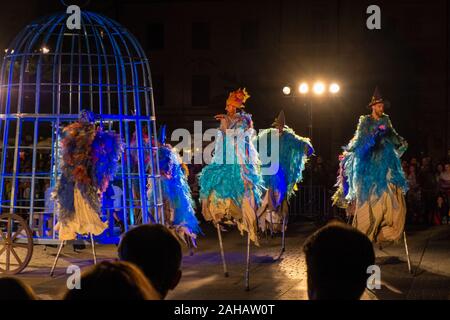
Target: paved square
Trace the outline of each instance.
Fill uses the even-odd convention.
[[[306,282],[306,270],[302,248],[303,241],[317,228],[311,223],[296,223],[288,226],[286,251],[281,260],[275,261],[280,249],[281,237],[263,238],[260,247],[252,246],[250,279],[251,291],[247,293],[244,289],[245,252],[246,238],[241,236],[234,228],[223,234],[225,252],[230,275],[227,279],[223,275],[216,232],[212,226],[203,224],[205,235],[199,238],[199,247],[192,257],[185,249],[183,260],[183,278],[177,289],[169,294],[168,299],[220,300],[233,299],[291,299],[298,300],[307,299]],[[380,249],[376,246],[377,263],[381,268],[382,288],[365,294],[363,299],[450,299],[450,225],[425,228],[408,228],[407,233],[411,259],[415,276],[408,273],[405,253],[403,243],[389,245]],[[36,246],[33,258],[29,266],[19,277],[31,285],[41,299],[57,299],[61,297],[66,287],[66,268],[73,263],[83,269],[93,264],[90,246],[80,252],[74,252],[71,246],[65,246],[54,278],[49,278],[49,271],[56,252],[56,248],[40,246]],[[98,259],[117,259],[116,245],[97,245]]]

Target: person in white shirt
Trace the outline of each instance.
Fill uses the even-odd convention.
[[[112,198],[114,202],[113,206],[114,210],[113,214],[114,218],[115,221],[119,223],[121,233],[125,232],[123,217],[124,217],[123,212],[123,192],[121,188],[114,184],[112,186],[114,193],[114,195],[110,198]]]

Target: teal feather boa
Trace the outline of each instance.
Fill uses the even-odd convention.
[[[251,184],[255,202],[258,204],[260,203],[263,189],[263,181],[260,172],[260,168],[255,165],[249,164],[244,165],[236,164],[221,164],[211,163],[204,168],[199,176],[200,194],[200,199],[205,200],[214,191],[217,199],[232,199],[239,208],[242,204],[242,200],[245,194],[244,181],[242,175],[242,165],[248,173],[245,175],[245,179]]]

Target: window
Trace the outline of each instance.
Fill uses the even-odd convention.
[[[150,50],[160,50],[164,49],[165,41],[164,23],[151,23],[148,25],[147,34],[147,49]]]
[[[197,22],[192,24],[192,49],[198,49],[202,50],[206,49],[210,49],[210,27],[209,23],[199,22]]]
[[[257,49],[259,46],[259,23],[256,21],[247,21],[249,22],[245,22],[241,23],[241,49],[246,50]]]
[[[210,77],[206,75],[194,75],[192,78],[192,91],[191,95],[192,99],[192,106],[206,106],[209,104],[210,100]]]
[[[153,91],[155,104],[157,106],[164,106],[165,104],[165,100],[164,98],[165,94],[164,81],[164,77],[161,75],[153,75],[152,78]]]

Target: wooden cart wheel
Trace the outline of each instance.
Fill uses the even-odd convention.
[[[32,232],[26,221],[21,217],[15,214],[0,214],[0,273],[11,275],[17,274],[24,270],[30,262],[33,252],[33,239]]]

